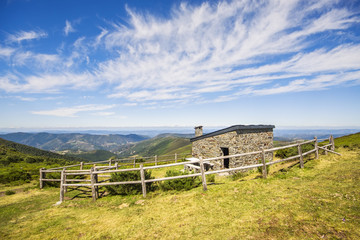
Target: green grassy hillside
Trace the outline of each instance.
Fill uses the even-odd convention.
[[[76,154],[69,154],[69,156],[72,156],[85,159],[92,162],[107,160],[112,157],[115,156],[116,158],[116,154],[113,153],[105,150],[96,150],[94,151],[87,152]]]
[[[191,144],[189,139],[173,136],[167,136],[165,137],[157,137],[139,142],[127,149],[121,152],[119,155],[122,156],[137,155],[147,157],[145,156],[164,155],[171,154],[175,152],[180,153],[176,151],[181,148],[188,146],[186,149],[181,149],[181,151],[187,150]]]
[[[360,133],[355,133],[357,134],[353,134],[341,137],[335,139],[335,145],[336,147],[340,147],[352,149],[359,149],[360,147]]]
[[[53,206],[59,200],[59,189],[49,188],[41,190],[35,189],[26,192],[0,198],[0,239],[158,239],[360,239],[360,157],[358,149],[350,149],[344,145],[359,141],[358,136],[339,139],[337,150],[343,155],[339,156],[333,154],[321,155],[319,159],[313,159],[305,161],[305,168],[301,169],[294,163],[280,171],[274,171],[273,167],[267,179],[260,178],[260,173],[254,171],[246,177],[235,180],[229,177],[216,175],[216,184],[208,185],[208,191],[204,192],[201,187],[181,192],[163,192],[159,190],[149,193],[144,200],[141,195],[125,196],[106,196],[92,203],[91,198],[68,198],[59,206]],[[67,196],[76,195],[70,191]]]
[[[61,155],[59,154],[43,150],[33,147],[17,143],[0,138],[0,146],[9,149],[13,149],[19,153],[27,154],[33,156],[39,157],[43,157],[57,159],[63,159],[71,161],[76,161],[81,159],[77,157]]]
[[[76,161],[74,159],[82,160],[81,159],[67,156],[60,155],[55,153],[45,151],[24,145],[12,142],[0,138],[0,186],[5,185],[20,185],[24,183],[29,182],[32,180],[37,180],[39,176],[39,169],[43,167],[48,168],[61,166],[66,165],[74,164]]]

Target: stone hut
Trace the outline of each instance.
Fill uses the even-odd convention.
[[[273,131],[274,125],[235,125],[230,127],[206,134],[203,134],[202,126],[195,127],[195,137],[190,139],[192,143],[192,155],[197,158],[202,157],[203,159],[215,157],[258,151],[262,149],[260,148],[268,149],[273,147]],[[214,170],[238,167],[255,164],[259,163],[260,158],[260,154],[233,158],[227,158],[217,161],[212,161]],[[272,153],[266,153],[266,160],[272,160]]]

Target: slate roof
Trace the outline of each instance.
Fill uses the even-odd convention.
[[[263,130],[269,129],[273,130],[272,129],[276,127],[273,125],[235,125],[233,126],[219,130],[206,134],[196,137],[190,139],[191,143],[192,142],[202,139],[219,135],[230,132],[234,131],[249,130],[258,130],[265,129]]]

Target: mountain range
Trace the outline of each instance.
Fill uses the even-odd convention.
[[[80,157],[91,160],[96,159],[106,159],[110,157],[114,154],[120,157],[125,157],[135,155],[147,156],[164,154],[166,152],[170,152],[174,149],[184,147],[188,150],[190,145],[189,138],[193,137],[194,133],[188,133],[183,129],[179,129],[178,133],[166,133],[164,128],[161,133],[160,129],[155,129],[160,133],[155,137],[151,138],[145,135],[141,130],[137,130],[138,132],[130,134],[109,133],[103,134],[78,133],[28,132],[23,132],[0,134],[0,138],[38,148],[44,150],[53,151],[64,154],[86,154]],[[359,132],[359,129],[278,129],[274,128],[274,140],[281,141],[290,141],[300,139],[312,139],[315,135],[319,138],[328,138],[330,134],[337,137],[353,133]]]
[[[68,150],[72,152],[81,151],[105,150],[109,151],[114,152],[118,151],[119,147],[127,144],[142,141],[148,139],[149,137],[140,135],[132,134],[124,135],[116,134],[100,135],[96,135],[76,133],[66,133],[58,134],[41,132],[43,133],[12,133],[0,135],[0,138],[34,147],[45,150],[54,151],[63,151]]]

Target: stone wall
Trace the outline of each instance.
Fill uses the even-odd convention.
[[[272,129],[254,129],[252,130],[242,130],[234,131],[215,136],[210,137],[198,140],[192,143],[192,155],[197,158],[202,157],[203,159],[207,158],[223,156],[222,148],[229,148],[229,155],[258,151],[263,147],[264,149],[268,149],[273,147],[273,133]],[[257,155],[253,155],[241,157],[234,158],[230,158],[229,165],[230,168],[244,166],[248,165],[257,164],[261,158],[261,154]],[[218,161],[211,161],[215,164],[213,170],[224,169],[223,160]],[[272,160],[272,153],[266,153],[266,160]]]

